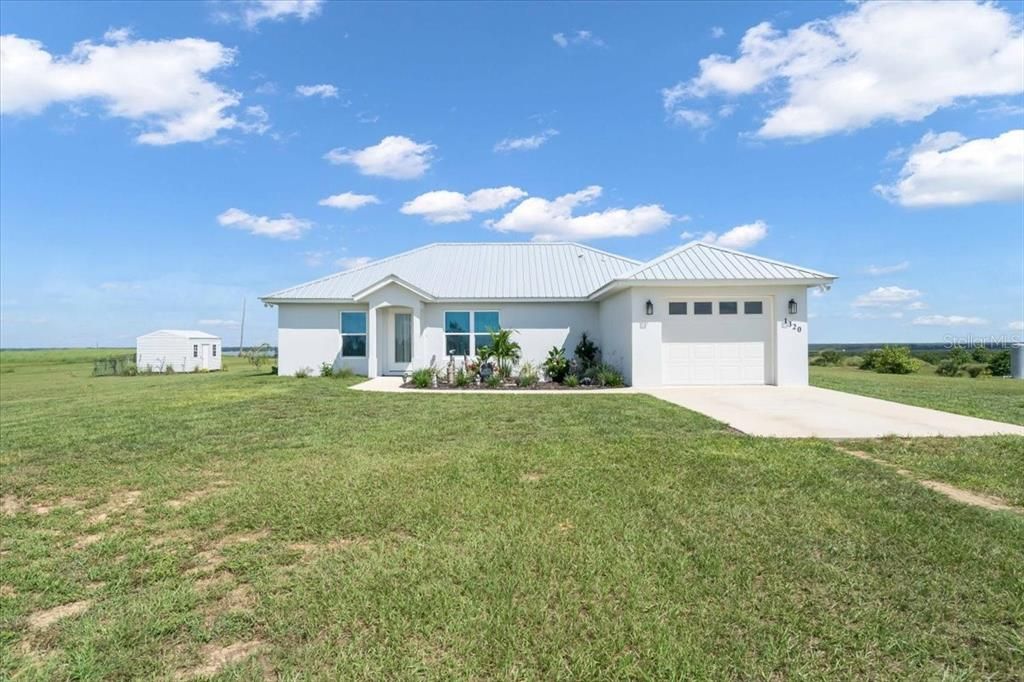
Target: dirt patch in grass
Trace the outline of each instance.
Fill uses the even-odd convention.
[[[213,676],[227,666],[236,663],[240,662],[265,649],[266,645],[260,640],[251,640],[244,642],[239,642],[227,645],[218,645],[212,644],[204,646],[200,652],[202,662],[197,666],[189,669],[181,670],[175,675],[175,679],[183,680]]]
[[[214,549],[222,549],[237,544],[249,542],[255,542],[266,538],[270,535],[270,531],[266,529],[261,530],[231,534],[220,539],[213,546]]]
[[[204,591],[212,589],[220,586],[231,581],[232,577],[229,573],[219,572],[210,575],[206,575],[195,580],[194,586],[198,589]]]
[[[87,610],[92,604],[91,600],[82,600],[61,605],[32,613],[27,620],[27,625],[29,630],[42,630],[63,619],[77,615]]]
[[[567,519],[566,521],[560,522],[557,527],[560,532],[567,532],[572,530],[575,528],[575,524]]]
[[[110,515],[119,513],[124,511],[136,504],[141,495],[141,491],[135,490],[117,492],[109,499],[107,503],[95,509],[91,515],[86,519],[89,524],[98,524],[107,520]]]
[[[205,488],[187,493],[177,498],[166,501],[165,505],[176,510],[180,509],[191,503],[195,502],[211,495],[226,487],[231,485],[231,481],[219,479],[211,482],[209,486]]]
[[[539,472],[525,472],[521,477],[521,481],[526,482],[536,482],[541,480],[545,475]]]
[[[261,530],[232,534],[221,538],[212,544],[208,549],[198,552],[195,556],[195,565],[187,571],[188,574],[205,573],[213,573],[222,565],[225,559],[221,551],[227,547],[242,543],[259,541],[269,536],[270,530],[263,529]]]
[[[0,500],[0,512],[5,516],[14,516],[24,507],[23,503],[16,497],[12,495],[4,495]]]
[[[149,544],[151,548],[159,547],[174,542],[179,541],[188,542],[194,539],[194,534],[190,531],[186,529],[172,529],[158,535],[151,540]]]
[[[73,549],[80,550],[92,545],[101,540],[105,537],[101,534],[97,533],[95,534],[89,534],[81,536],[77,539],[73,546]]]
[[[253,609],[257,602],[256,594],[249,585],[243,583],[228,592],[204,609],[204,619],[207,627],[212,626],[219,616],[234,611],[249,611]]]
[[[0,587],[0,596],[7,597],[12,597],[17,596],[17,592],[15,588],[11,585],[7,584],[2,584]]]

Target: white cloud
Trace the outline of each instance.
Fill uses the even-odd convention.
[[[104,34],[103,39],[107,42],[119,43],[128,41],[133,36],[133,30],[129,27],[110,27]]]
[[[699,110],[693,109],[678,108],[669,112],[669,119],[676,123],[687,125],[692,128],[697,129],[705,128],[711,126],[713,122],[711,116],[706,113]]]
[[[922,296],[921,291],[914,289],[905,289],[898,286],[889,286],[885,287],[879,287],[857,297],[852,304],[856,307],[885,307],[911,303]]]
[[[548,129],[540,133],[530,136],[519,138],[504,138],[494,145],[494,151],[499,152],[528,150],[532,150],[538,148],[555,136],[559,134],[559,131],[554,129]]]
[[[741,249],[751,247],[766,237],[768,233],[768,225],[762,220],[758,220],[752,223],[736,226],[721,234],[713,232],[706,232],[700,238],[703,242],[728,248]],[[683,238],[693,237],[693,233],[683,232]]]
[[[1017,201],[1024,197],[1024,129],[1010,130],[995,138],[983,138],[968,140],[958,133],[926,134],[912,151],[894,184],[875,186],[876,191],[888,200],[910,207],[923,207],[971,204],[990,201]]]
[[[904,271],[910,268],[910,262],[905,260],[891,265],[884,265],[880,266],[872,265],[868,266],[865,270],[868,275],[876,276]]]
[[[510,203],[526,196],[527,192],[517,187],[505,186],[497,188],[489,188],[478,190],[468,195],[452,191],[434,191],[423,194],[404,204],[400,210],[403,214],[423,216],[427,221],[434,223],[451,223],[469,220],[473,213],[479,213],[493,211],[504,207]]]
[[[559,239],[577,239],[582,240],[612,237],[628,237],[651,233],[668,225],[675,217],[658,205],[641,205],[630,209],[614,208],[578,216],[573,215],[574,209],[581,205],[589,204],[601,196],[602,188],[596,185],[551,200],[535,197],[526,199],[499,220],[486,223],[494,229],[501,232],[533,233],[535,240],[548,241]]]
[[[578,30],[567,34],[562,32],[553,34],[552,39],[557,45],[563,48],[567,48],[571,46],[590,45],[597,47],[604,47],[605,43],[600,37],[596,36],[589,30]]]
[[[920,326],[944,326],[948,327],[957,326],[978,326],[987,324],[988,320],[978,317],[972,317],[956,315],[947,316],[945,315],[931,315],[918,317],[913,320],[912,324]]]
[[[349,210],[354,210],[370,204],[381,204],[380,200],[374,195],[360,194],[349,192],[333,195],[320,200],[317,205]]]
[[[851,318],[860,320],[879,319],[901,319],[904,317],[904,313],[899,311],[886,312],[882,313],[858,311],[851,312]]]
[[[86,41],[77,43],[69,55],[56,56],[45,50],[41,42],[12,35],[0,35],[0,113],[35,115],[55,103],[74,104],[95,99],[103,105],[107,114],[142,124],[144,131],[135,138],[142,144],[161,145],[208,140],[220,131],[241,126],[230,110],[240,102],[241,95],[207,79],[210,72],[232,65],[236,52],[219,43],[195,38],[156,41],[130,40],[128,34],[116,30],[108,33],[114,42],[103,45]]]
[[[297,218],[287,213],[278,218],[274,219],[264,216],[255,216],[236,208],[231,208],[216,216],[219,224],[226,227],[248,231],[254,235],[265,236],[278,239],[298,239],[304,232],[312,227],[313,223],[307,220]]]
[[[246,107],[246,118],[238,121],[237,124],[238,129],[246,133],[262,135],[269,131],[272,127],[269,122],[269,116],[262,106],[257,105]]]
[[[336,265],[347,270],[363,266],[373,261],[372,257],[362,256],[357,257],[342,257],[335,261]]]
[[[338,98],[339,94],[338,88],[331,84],[317,84],[315,85],[302,85],[296,86],[296,93],[304,97],[309,97],[318,96],[324,99],[329,98]]]
[[[215,18],[224,21],[236,21],[241,23],[249,29],[254,29],[261,23],[265,21],[283,21],[287,19],[295,18],[303,22],[307,21],[319,15],[323,5],[323,0],[236,0],[226,5],[227,9],[220,9],[213,14]]]
[[[855,5],[851,11],[782,32],[766,21],[745,31],[736,59],[717,53],[700,60],[698,76],[662,91],[665,106],[671,112],[687,100],[700,100],[713,95],[737,96],[757,92],[775,93],[784,89],[780,104],[771,110],[756,135],[765,138],[814,137],[863,128],[882,120],[917,121],[964,98],[1014,95],[1024,91],[1024,37],[1019,19],[994,3],[942,2],[869,2]]]
[[[223,327],[235,327],[240,326],[238,321],[229,319],[219,319],[215,318],[213,319],[202,319],[198,320],[198,324],[202,326]]]
[[[337,148],[328,151],[324,158],[334,165],[349,164],[355,165],[361,174],[399,179],[411,179],[421,177],[431,165],[434,145],[427,143],[418,143],[404,136],[386,136],[378,144],[359,150],[352,150]]]
[[[925,302],[921,301],[915,301],[907,306],[906,309],[913,311],[919,310],[923,310],[928,308],[928,306]]]
[[[718,39],[723,38],[726,32],[724,28],[720,26],[713,26],[710,31],[710,34],[713,39]]]
[[[1013,321],[1009,323],[1008,328],[1014,331],[1024,331],[1024,320],[1016,320],[1018,321]]]

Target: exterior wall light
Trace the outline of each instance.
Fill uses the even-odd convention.
[[[651,300],[647,300],[645,306],[646,315],[651,316],[654,312],[654,308],[653,304]]]
[[[797,314],[798,310],[798,306],[796,300],[791,298],[788,303],[788,312],[791,316]]]

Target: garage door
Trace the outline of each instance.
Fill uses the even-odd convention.
[[[721,300],[698,300],[674,301],[669,307],[669,314],[662,324],[662,382],[668,385],[718,385],[763,384],[768,381],[768,367],[771,333],[770,311],[766,301],[757,299]]]

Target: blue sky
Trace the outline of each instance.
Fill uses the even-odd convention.
[[[834,290],[811,299],[811,342],[942,341],[946,336],[1024,337],[1024,46],[1018,5],[790,3],[513,4],[159,3],[4,3],[1,7],[0,137],[0,345],[11,346],[131,345],[135,336],[159,327],[203,328],[236,343],[242,298],[248,299],[247,341],[275,341],[275,316],[255,296],[433,241],[508,241],[564,237],[644,260],[692,239],[704,239],[840,275]]]

